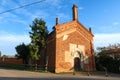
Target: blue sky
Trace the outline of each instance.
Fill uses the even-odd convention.
[[[60,23],[68,22],[72,20],[72,8],[73,4],[76,4],[78,7],[78,11],[79,11],[78,15],[79,17],[79,21],[87,28],[92,27],[93,34],[95,35],[94,39],[95,47],[106,46],[110,44],[119,43],[120,43],[120,8],[120,0],[46,0],[46,1],[33,5],[23,8],[17,10],[2,14],[0,14],[0,51],[4,54],[8,55],[12,55],[16,54],[15,47],[23,42],[27,44],[30,43],[29,33],[28,33],[30,30],[29,26],[35,18],[41,18],[46,21],[46,24],[50,33],[52,30],[52,28],[55,24],[55,19],[57,16],[60,20]],[[41,1],[39,0],[0,0],[0,12],[2,12],[10,9],[15,8],[22,5],[32,3],[36,1]]]

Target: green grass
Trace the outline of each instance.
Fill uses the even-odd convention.
[[[22,65],[0,65],[0,67],[5,69],[9,69],[22,70],[28,71],[41,72],[46,72],[43,70],[38,70],[40,69],[36,70],[35,71],[35,67],[33,67]]]
[[[76,71],[74,72],[65,72],[55,73],[58,74],[83,74],[84,75],[88,73],[85,71]]]
[[[1,65],[0,67],[7,69],[16,69],[21,70],[25,69],[25,67],[20,65]]]
[[[60,75],[63,74],[61,75],[68,74],[73,74],[73,75],[77,74],[84,75],[88,75],[88,71],[77,71],[73,72],[67,72],[55,73],[59,75],[60,73]],[[90,71],[89,74],[92,75],[104,75],[105,73],[106,72],[98,71]]]

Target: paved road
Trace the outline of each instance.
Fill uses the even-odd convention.
[[[59,74],[45,73],[32,72],[26,71],[12,70],[0,69],[0,80],[120,80],[120,77],[118,76],[115,77],[115,76],[106,77],[101,75],[102,76],[95,75],[97,76],[89,76],[77,74],[75,75],[70,74],[66,74],[62,75],[64,74]]]

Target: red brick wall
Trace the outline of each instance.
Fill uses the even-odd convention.
[[[0,58],[0,65],[2,62],[2,58]]]
[[[10,58],[4,58],[4,59],[4,63],[2,58],[1,57],[0,60],[0,64],[22,64],[23,63],[22,59]]]
[[[55,36],[56,36],[55,32],[53,32],[52,35],[50,35],[47,41],[47,46],[46,53],[46,57],[48,57],[48,65],[47,66],[49,67],[47,67],[49,71],[54,72],[55,72],[55,65],[56,57],[55,59],[56,53],[56,40]],[[47,61],[46,62],[47,64]]]

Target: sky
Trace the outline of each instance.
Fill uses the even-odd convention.
[[[52,30],[52,28],[55,24],[55,20],[57,16],[60,20],[60,24],[67,22],[72,21],[72,8],[73,4],[76,4],[78,6],[78,10],[79,22],[83,24],[87,29],[90,27],[92,28],[92,31],[94,35],[94,43],[95,49],[98,47],[108,46],[110,44],[120,43],[120,0],[45,0],[43,2],[29,6],[6,13],[0,14],[0,50],[2,53],[2,55],[15,55],[16,53],[15,47],[20,44],[22,43],[29,44],[30,42],[29,34],[30,30],[29,24],[30,26],[35,18],[42,18],[46,23],[46,25],[50,33]],[[4,11],[18,7],[22,5],[24,5],[38,1],[41,1],[39,0],[0,0],[0,13]]]

